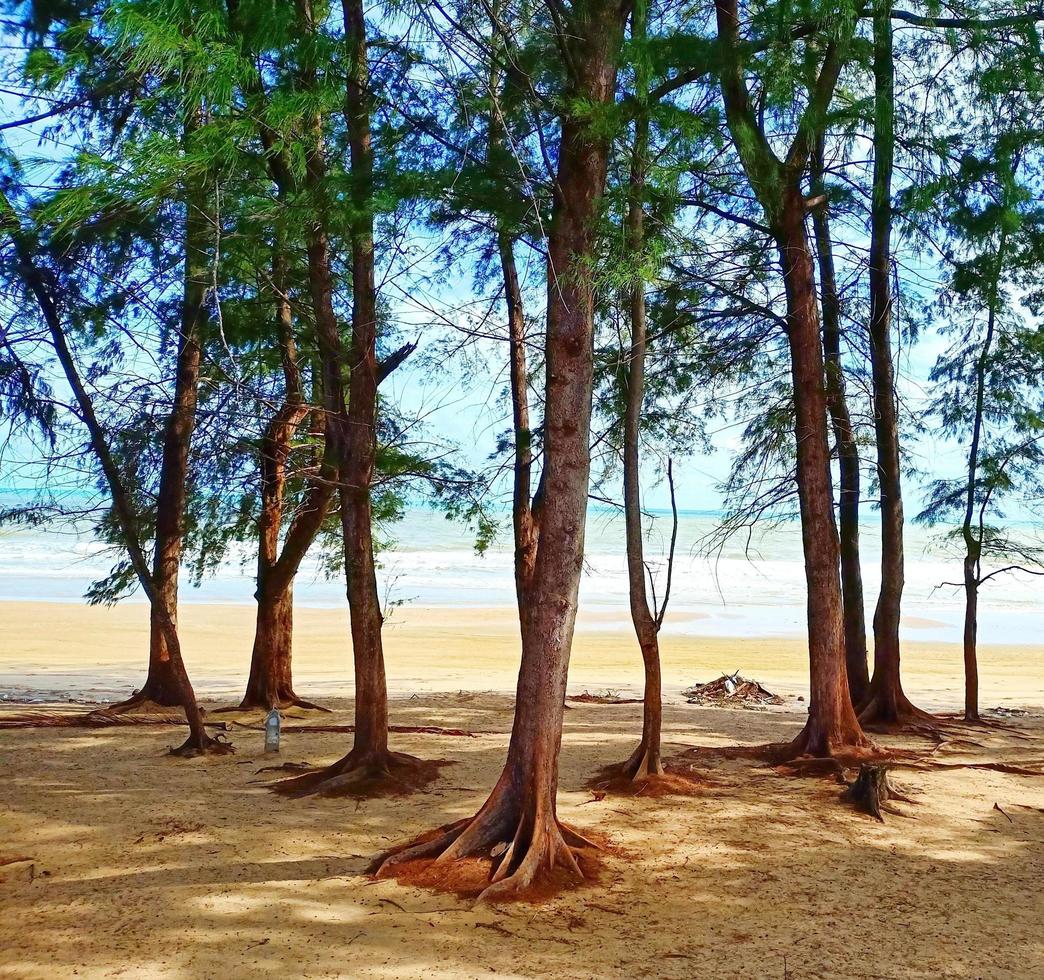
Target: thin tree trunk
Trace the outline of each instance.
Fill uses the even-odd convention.
[[[978,562],[974,554],[968,554],[964,561],[964,583],[966,600],[963,637],[963,654],[965,678],[965,698],[964,719],[969,722],[978,722],[980,718],[978,697],[977,630],[978,595],[979,585]]]
[[[165,428],[156,509],[155,537],[152,572],[153,593],[150,597],[150,640],[148,677],[138,694],[115,707],[118,711],[146,702],[168,706],[183,704],[192,690],[179,649],[172,649],[171,637],[177,632],[178,585],[185,530],[191,444],[195,426],[202,352],[202,334],[208,320],[206,302],[209,277],[209,227],[206,191],[202,183],[196,183],[186,191],[185,206],[183,294],[172,406]],[[199,110],[193,110],[185,128],[185,141],[189,144],[199,123]]]
[[[415,788],[433,779],[438,766],[388,749],[388,702],[381,632],[383,619],[377,588],[372,531],[371,489],[376,465],[378,383],[414,348],[408,344],[381,365],[376,356],[377,324],[373,229],[373,164],[370,136],[368,75],[364,12],[361,0],[343,0],[343,13],[349,69],[345,110],[351,156],[350,217],[353,299],[347,409],[343,383],[345,360],[333,307],[330,250],[326,229],[327,204],[323,190],[325,176],[321,118],[315,116],[306,162],[306,182],[318,200],[317,219],[309,230],[307,246],[310,281],[321,357],[328,444],[336,454],[347,594],[355,671],[355,731],[353,748],[341,759],[328,768],[280,783],[283,793],[358,794],[381,793],[391,786],[401,791]],[[299,17],[309,35],[316,27],[310,0],[298,0]],[[316,86],[315,65],[305,64],[305,84]]]
[[[597,2],[571,9],[562,39],[572,78],[565,96],[548,262],[544,448],[542,479],[533,515],[539,532],[532,580],[521,615],[522,651],[514,721],[505,767],[490,796],[477,815],[428,842],[406,847],[383,862],[378,874],[391,875],[406,861],[429,857],[442,864],[473,855],[496,853],[492,882],[481,895],[486,901],[518,897],[557,867],[582,877],[573,848],[585,846],[585,840],[558,822],[556,811],[558,768],[567,675],[582,564],[590,462],[590,429],[593,363],[594,282],[592,273],[597,240],[597,219],[605,183],[609,142],[593,124],[589,112],[575,113],[574,105],[608,106],[614,97],[618,57],[628,8],[614,2]]]
[[[525,314],[511,230],[502,216],[495,213],[496,242],[502,275],[508,330],[510,395],[512,411],[512,429],[514,441],[512,512],[516,596],[520,617],[527,603],[536,551],[537,534],[532,511],[532,477],[533,455],[529,404]],[[501,5],[498,0],[494,0],[491,10],[491,32],[497,46],[490,60],[488,87],[490,106],[488,124],[486,164],[492,169],[499,167],[507,152],[505,144],[505,124],[500,96],[502,40],[500,30]]]
[[[88,431],[91,447],[103,471],[129,560],[150,605],[150,624],[162,638],[165,657],[162,678],[168,703],[183,707],[189,727],[189,737],[173,754],[191,756],[208,752],[221,753],[232,752],[232,745],[209,737],[184,664],[169,589],[160,588],[155,577],[155,568],[150,568],[140,536],[140,521],[90,394],[86,389],[65,336],[57,300],[50,285],[51,279],[40,270],[33,248],[7,198],[0,192],[3,228],[14,240],[24,281],[38,303],[59,362],[74,397],[80,417]],[[199,263],[195,247],[205,247],[205,222],[200,229],[203,201],[190,193],[187,197],[184,305],[179,349],[177,385],[194,385],[193,360],[198,377],[198,339],[195,354],[190,352],[181,363],[187,337],[198,331],[205,294],[196,293]],[[164,444],[164,466],[168,497],[175,494],[180,449],[184,440],[190,440],[194,413],[194,397],[187,422],[184,415],[176,420],[172,411]],[[122,711],[145,700],[140,693],[125,703],[113,707]],[[168,518],[166,533],[170,533],[171,504],[168,500],[165,512]],[[184,473],[187,466],[187,445],[180,471]],[[195,127],[186,125],[186,140]]]
[[[661,754],[662,702],[660,656],[658,638],[659,625],[647,595],[641,508],[639,438],[644,399],[647,329],[644,277],[639,270],[630,285],[627,298],[631,337],[624,377],[625,403],[623,442],[623,494],[630,612],[644,667],[643,723],[641,741],[623,765],[622,774],[634,780],[663,774]],[[648,80],[644,52],[640,52],[636,65],[635,95],[638,99],[628,192],[628,208],[625,233],[629,260],[641,268],[645,251],[644,220],[644,200],[649,138],[649,118],[647,104]],[[640,48],[646,36],[647,18],[647,0],[635,0],[631,23],[631,40]]]
[[[816,242],[820,281],[827,401],[838,455],[839,483],[838,506],[845,651],[850,696],[854,705],[864,703],[869,687],[866,627],[859,541],[860,467],[859,453],[848,404],[841,355],[840,301],[837,286],[828,209],[824,206],[813,210],[813,225]],[[814,197],[824,194],[824,137],[820,132],[812,149],[811,188]]]
[[[499,229],[496,236],[505,290],[509,336],[509,368],[514,442],[512,513],[515,554],[514,559],[516,594],[520,617],[528,600],[536,551],[537,536],[531,507],[532,453],[528,398],[528,378],[524,312],[514,252],[514,244],[507,231]]]
[[[892,44],[891,0],[874,0],[874,64],[875,86],[874,169],[871,209],[871,236],[869,266],[870,290],[870,315],[869,328],[878,478],[881,502],[881,586],[874,617],[874,672],[866,699],[860,705],[862,723],[893,725],[930,719],[929,715],[912,705],[901,686],[899,633],[904,575],[904,528],[898,410],[892,342],[891,245],[892,213],[891,194],[894,148],[894,70]]]
[[[377,323],[373,223],[373,160],[371,147],[367,43],[362,0],[343,0],[343,17],[351,64],[346,103],[351,161],[352,322],[349,361],[350,375],[346,430],[342,460],[341,516],[356,679],[354,754],[383,759],[388,753],[388,706],[381,629],[384,622],[377,587],[372,530],[371,488],[375,470],[378,367],[376,352]]]
[[[968,457],[964,515],[961,527],[962,538],[965,544],[964,577],[966,600],[963,652],[965,673],[965,721],[976,722],[980,720],[978,700],[977,629],[978,594],[981,574],[982,536],[981,521],[976,535],[975,509],[980,450],[985,422],[985,405],[986,385],[989,361],[995,335],[1000,276],[1007,246],[1007,232],[1001,230],[996,257],[996,271],[990,290],[986,333],[981,350],[975,364],[975,402],[971,438]]]

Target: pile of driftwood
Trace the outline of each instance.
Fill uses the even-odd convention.
[[[759,708],[769,705],[778,705],[783,703],[783,699],[767,690],[759,682],[742,677],[737,670],[732,674],[724,674],[712,681],[702,684],[695,684],[682,692],[688,704],[749,708]]]

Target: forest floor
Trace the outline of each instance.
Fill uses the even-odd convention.
[[[504,694],[458,691],[394,700],[392,724],[466,729],[478,735],[396,734],[394,747],[425,757],[451,760],[428,791],[411,797],[372,800],[290,799],[266,791],[261,731],[235,727],[236,755],[185,761],[164,754],[184,733],[180,727],[38,728],[0,731],[0,975],[7,977],[423,977],[972,978],[1044,977],[1044,778],[973,768],[895,769],[892,780],[915,801],[881,824],[840,801],[840,786],[829,778],[794,778],[745,759],[702,763],[708,781],[693,797],[598,797],[584,786],[596,768],[625,758],[640,724],[640,705],[575,704],[566,714],[559,807],[563,820],[612,840],[599,881],[543,904],[488,907],[366,876],[372,857],[395,842],[474,812],[489,790],[504,758],[513,700]],[[802,705],[789,695],[783,707],[749,711],[686,705],[675,688],[667,696],[665,740],[668,755],[695,745],[753,744],[791,737],[800,727]],[[1044,755],[1044,709],[1010,722],[1020,729],[970,733],[977,745],[955,741],[934,750],[935,762],[1040,764]],[[350,735],[285,731],[279,762],[329,762],[344,752]],[[350,722],[350,701],[340,700],[335,714],[286,719],[286,726]],[[882,742],[932,752],[925,739],[887,738]],[[27,709],[8,704],[0,717]]]

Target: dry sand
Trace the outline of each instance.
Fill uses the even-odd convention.
[[[482,732],[477,737],[395,736],[396,748],[453,761],[429,791],[409,798],[366,801],[284,799],[261,788],[261,732],[240,728],[232,757],[185,761],[164,756],[183,728],[0,730],[0,858],[32,859],[0,866],[0,975],[15,977],[402,977],[999,978],[1044,977],[1044,779],[975,769],[897,770],[895,780],[919,802],[882,825],[838,802],[839,787],[827,779],[794,779],[740,760],[708,767],[709,785],[693,798],[594,798],[583,783],[597,767],[624,758],[640,724],[640,705],[577,705],[566,713],[559,812],[569,823],[607,835],[616,845],[599,882],[540,906],[474,907],[467,901],[367,878],[363,871],[375,854],[395,841],[474,812],[503,763],[511,706],[516,641],[509,612],[408,610],[388,632],[393,724],[430,724]],[[712,640],[674,635],[664,644],[668,678],[665,737],[668,753],[693,745],[752,744],[791,736],[801,723],[802,649],[796,640]],[[62,605],[0,604],[0,685],[49,691],[123,693],[141,677],[143,608],[102,611]],[[1044,761],[1044,698],[1040,651],[984,650],[984,704],[1026,704],[1033,713],[1016,721],[1024,733],[974,734],[981,746],[952,744],[935,753],[941,762]],[[191,606],[182,611],[186,653],[197,687],[211,697],[239,691],[249,643],[249,609]],[[299,614],[298,688],[308,696],[346,690],[342,618],[334,613],[304,610]],[[609,623],[588,620],[579,636],[571,690],[637,687],[633,642]],[[755,712],[693,707],[677,696],[680,685],[737,667],[788,695],[784,708]],[[942,706],[956,703],[957,651],[910,645],[909,689]],[[331,761],[346,749],[347,735],[287,733],[281,761]],[[350,702],[338,699],[336,720],[349,721]]]

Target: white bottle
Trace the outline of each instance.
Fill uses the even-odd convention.
[[[266,716],[265,725],[265,753],[279,753],[281,718],[277,709],[273,707]]]

